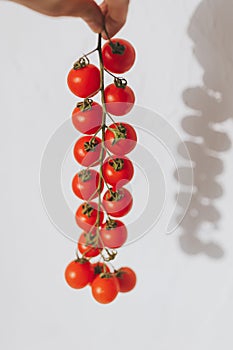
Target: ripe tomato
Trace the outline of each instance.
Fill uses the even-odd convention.
[[[109,42],[105,43],[102,50],[103,58],[104,65],[106,69],[113,73],[121,74],[127,72],[133,65],[135,61],[135,55],[136,57],[135,51],[132,45],[127,41],[123,39],[119,39],[115,38]]]
[[[91,64],[87,64],[85,67],[77,68],[75,68],[75,64],[73,69],[71,69],[68,75],[67,80],[68,86],[71,91],[77,96],[82,98],[86,98],[94,96],[99,90],[100,88],[100,73],[99,69],[95,66]]]
[[[102,245],[96,233],[97,232],[87,232],[89,233],[83,232],[80,236],[78,243],[78,249],[81,254],[85,254],[85,256],[86,258],[95,257],[99,255],[102,249]]]
[[[97,191],[100,179],[100,176],[98,172],[92,169],[84,169],[75,175],[72,182],[72,188],[75,195],[81,199],[87,200],[96,198],[98,195],[98,191]],[[101,193],[104,187],[104,183],[102,179],[101,180],[101,189],[100,187]]]
[[[127,239],[127,230],[125,226],[121,221],[117,220],[111,220],[113,219],[106,221],[106,223],[102,224],[101,227],[100,234],[103,245],[109,248],[114,249],[121,247],[125,242]]]
[[[134,174],[134,169],[132,163],[127,157],[123,157],[119,158],[116,156],[112,156],[114,157],[108,157],[105,161],[102,168],[105,181],[116,189],[118,189],[122,187],[129,182],[132,178]]]
[[[72,261],[67,267],[65,271],[65,278],[69,286],[76,289],[80,289],[84,287],[90,282],[92,275],[91,267],[90,263],[86,260],[82,262],[76,261]]]
[[[97,103],[92,101],[92,100],[87,99],[83,101],[85,102],[78,103],[76,108],[73,110],[72,117],[72,121],[75,128],[81,133],[90,135],[95,133],[100,129],[102,121],[102,112],[103,114],[102,107]]]
[[[104,89],[105,99],[107,112],[116,116],[122,116],[130,112],[135,102],[135,96],[133,91],[131,88],[127,86],[123,87],[118,87],[114,84],[110,84]]]
[[[107,213],[111,216],[116,217],[120,217],[124,216],[129,213],[132,207],[133,203],[133,199],[131,194],[128,190],[124,188],[120,188],[119,190],[115,191],[112,190],[114,189],[108,190],[107,190],[103,197],[102,203]]]
[[[85,232],[93,231],[93,227],[97,225],[98,211],[98,206],[95,202],[92,202],[88,203],[84,203],[80,205],[76,212],[76,222],[78,226],[82,228]],[[104,217],[104,213],[101,209],[99,216],[99,225],[101,225],[103,221]]]
[[[101,152],[102,144],[102,143],[101,139],[97,137],[87,136],[83,136],[77,141],[74,147],[74,156],[77,162],[82,165],[85,166],[95,166],[99,164],[99,160]]]
[[[111,302],[115,299],[118,294],[119,288],[118,280],[117,279],[114,275],[110,274],[106,274],[106,277],[101,275],[97,276],[95,279],[92,283],[92,294],[95,300],[100,303],[105,304],[107,304]]]
[[[92,284],[92,283],[96,277],[102,273],[109,273],[110,271],[109,266],[105,264],[101,262],[96,262],[98,263],[91,264],[92,277],[91,278],[90,284]],[[105,265],[105,269],[104,266],[104,264]]]
[[[116,276],[118,280],[120,288],[120,292],[128,292],[132,290],[135,287],[136,283],[136,275],[134,271],[131,268],[127,267],[121,267],[116,274]]]
[[[125,123],[117,123],[109,126],[105,133],[105,144],[109,151],[114,154],[119,156],[127,154],[132,151],[135,147],[137,142],[137,135],[134,128],[130,125]]]

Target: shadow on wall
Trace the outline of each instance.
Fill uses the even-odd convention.
[[[190,153],[194,168],[194,192],[190,207],[181,225],[182,233],[179,239],[181,248],[185,253],[193,255],[203,253],[212,258],[219,259],[225,254],[220,245],[212,240],[207,241],[205,236],[206,226],[210,225],[210,230],[217,229],[222,215],[217,208],[218,199],[223,195],[223,188],[220,183],[220,176],[224,169],[221,154],[231,148],[231,142],[229,137],[223,129],[223,123],[233,116],[233,1],[227,0],[203,0],[192,17],[188,30],[188,34],[194,42],[194,54],[204,71],[202,85],[186,89],[183,94],[183,101],[194,112],[182,119],[182,128],[189,136],[186,140],[186,144]],[[181,207],[187,193],[184,191],[179,199],[179,204]],[[184,178],[188,169],[183,168]],[[177,150],[182,156],[181,147]]]

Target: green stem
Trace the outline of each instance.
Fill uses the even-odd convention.
[[[100,174],[99,179],[97,190],[98,194],[98,206],[97,217],[96,222],[94,226],[97,225],[97,231],[98,239],[103,243],[99,232],[100,220],[100,213],[102,205],[101,200],[101,190],[102,178],[106,184],[106,182],[103,176],[103,165],[105,153],[105,139],[106,119],[107,113],[106,109],[106,105],[104,91],[104,67],[102,53],[102,37],[100,33],[98,36],[98,43],[97,50],[99,55],[100,73],[100,84],[101,100],[103,112],[102,117],[101,127],[99,131],[102,130],[102,137],[101,150],[99,160],[100,164],[99,173]],[[110,254],[110,252],[104,247],[108,255],[108,261],[114,259],[117,253],[114,253]],[[105,262],[107,259],[103,256],[102,252],[100,252],[101,256]],[[106,267],[104,267],[105,273],[106,271]],[[110,219],[108,215],[107,213],[108,218]]]
[[[116,76],[108,70],[105,68],[104,69],[108,74],[114,78],[119,78]]]
[[[107,115],[116,127],[117,129],[118,127],[118,126],[115,121],[109,113],[107,113]]]
[[[82,56],[82,57],[86,57],[90,55],[99,49],[98,48],[98,47],[94,49],[87,53]]]
[[[104,24],[104,31],[110,43],[111,42],[112,42],[107,30],[106,27],[105,22]]]
[[[100,169],[99,171],[100,175],[98,185],[98,204],[97,221],[97,225],[99,228],[100,220],[101,200],[101,184],[103,176],[103,170],[102,172],[103,164],[105,147],[104,149],[105,136],[106,118],[105,98],[104,93],[104,67],[102,53],[102,37],[100,33],[98,36],[98,44],[97,48],[99,56],[100,70],[100,84],[101,98],[102,106],[103,110],[101,127],[102,131],[102,139],[100,157]]]
[[[111,188],[104,178],[102,173],[101,175],[100,173],[100,175],[102,178],[105,184],[109,191]]]
[[[95,133],[92,137],[90,141],[91,142],[94,138],[95,140],[95,138],[102,129],[102,127],[100,127]]]

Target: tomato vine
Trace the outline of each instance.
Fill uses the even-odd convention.
[[[76,289],[83,288],[90,283],[92,290],[92,294],[96,301],[106,304],[113,301],[120,292],[127,292],[133,289],[136,283],[136,276],[133,270],[127,267],[121,268],[117,270],[113,267],[109,267],[108,263],[116,258],[117,250],[126,242],[128,234],[126,226],[118,218],[127,215],[133,204],[133,198],[129,191],[123,187],[133,178],[134,170],[132,162],[125,155],[133,150],[137,142],[136,132],[130,124],[115,122],[113,116],[121,116],[130,112],[135,102],[135,96],[133,90],[129,87],[126,79],[113,75],[124,73],[131,68],[135,60],[135,50],[129,42],[123,39],[109,39],[102,48],[102,37],[99,33],[97,47],[77,60],[68,74],[67,82],[70,89],[75,95],[84,99],[78,102],[72,114],[72,121],[75,128],[85,135],[78,139],[74,147],[74,159],[85,168],[75,175],[72,182],[72,188],[75,195],[84,201],[78,208],[75,215],[77,225],[83,230],[77,243],[76,259],[67,266],[65,273],[65,277],[69,286]],[[90,63],[89,56],[98,51],[99,63],[99,68]],[[105,72],[114,78],[114,83],[105,87]],[[91,99],[98,93],[101,95],[101,105]],[[102,199],[102,192],[105,185],[107,190]],[[91,259],[99,257],[99,261],[93,263]],[[107,118],[111,120],[111,125],[107,126]],[[91,167],[99,166],[98,172]],[[97,203],[93,202],[97,197]],[[97,136],[101,132],[101,136]]]

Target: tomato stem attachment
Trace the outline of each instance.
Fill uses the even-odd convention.
[[[91,110],[92,108],[93,100],[89,98],[84,99],[82,102],[78,102],[76,106],[78,108],[83,112],[84,111]]]
[[[77,61],[74,63],[73,68],[75,70],[76,70],[86,67],[90,62],[88,58],[89,57],[84,56],[82,57]]]
[[[124,89],[127,85],[127,80],[124,78],[119,78],[115,77],[114,82],[115,86],[118,88],[122,88]]]
[[[76,256],[75,262],[78,262],[82,264],[87,262],[89,260],[84,257],[85,256],[80,257],[77,249],[75,254]]]

